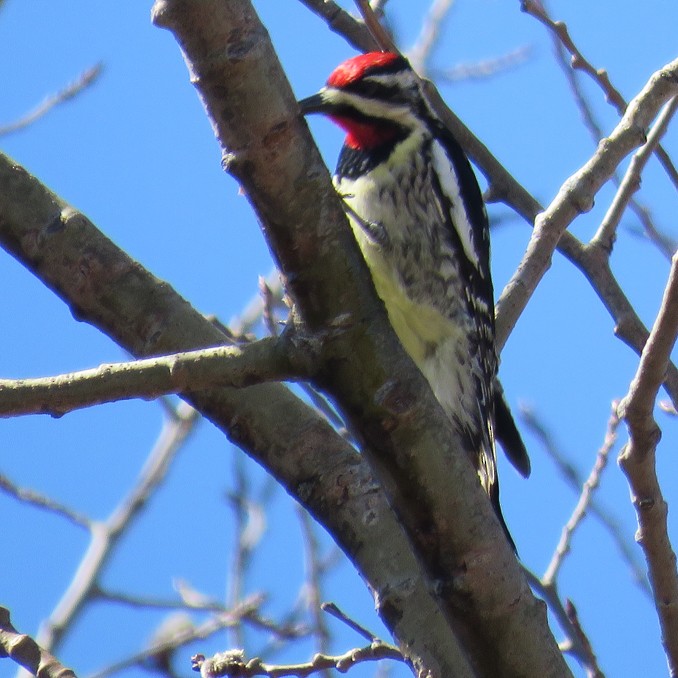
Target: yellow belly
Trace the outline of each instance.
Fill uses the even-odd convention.
[[[386,262],[380,249],[367,238],[360,227],[355,227],[354,232],[372,275],[377,293],[384,303],[391,323],[398,337],[409,355],[430,380],[433,375],[429,375],[427,365],[444,345],[456,344],[466,339],[462,331],[446,317],[433,307],[414,302],[405,292],[393,267]]]

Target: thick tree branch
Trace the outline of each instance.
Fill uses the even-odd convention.
[[[657,394],[665,375],[670,355],[678,335],[678,254],[675,254],[660,311],[642,354],[638,369],[627,394],[620,404],[619,411],[629,428],[629,441],[620,454],[619,463],[627,477],[638,521],[637,540],[643,549],[648,564],[649,576],[662,633],[662,638],[671,676],[678,675],[678,573],[676,569],[676,556],[668,536],[667,523],[668,507],[663,497],[656,473],[655,453],[661,434],[653,415]]]
[[[19,633],[13,626],[10,620],[10,611],[0,606],[0,658],[8,657],[23,667],[32,674],[44,678],[75,678],[75,673],[70,669],[65,667],[52,655],[36,643],[34,639],[27,635]]]
[[[238,346],[222,346],[122,363],[105,364],[93,369],[52,377],[12,380],[0,380],[0,417],[5,417],[38,413],[59,416],[79,408],[131,398],[153,399],[162,395],[193,392],[221,386],[241,387],[268,381],[282,381],[309,378],[314,371],[313,362],[317,362],[317,342],[301,341],[300,337],[292,338],[293,330],[275,338],[267,338],[251,343]]]
[[[306,126],[298,119],[296,104],[266,34],[249,2],[198,2],[167,0],[155,3],[155,22],[172,30],[182,48],[192,78],[209,113],[222,148],[226,167],[241,183],[262,222],[265,234],[288,280],[290,292],[311,332],[348,318],[351,327],[329,347],[318,383],[331,393],[367,444],[364,451],[384,486],[437,589],[445,613],[462,639],[475,670],[482,675],[564,676],[570,674],[547,627],[542,605],[534,599],[459,441],[425,381],[404,352],[391,329],[323,164],[312,146]]]
[[[236,390],[227,388],[205,392],[190,398],[197,408],[272,474],[296,498],[324,525],[373,589],[380,613],[415,668],[429,667],[434,676],[456,675],[465,678],[472,676],[450,628],[433,601],[400,526],[363,459],[323,419],[279,384],[265,384]],[[165,283],[152,276],[94,228],[90,221],[51,193],[21,167],[0,154],[0,244],[67,303],[76,317],[93,325],[137,357],[191,350],[220,344],[225,336]],[[60,625],[65,615],[59,614]]]

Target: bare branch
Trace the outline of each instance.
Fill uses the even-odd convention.
[[[642,90],[629,105],[621,121],[607,139],[602,140],[595,154],[583,167],[563,184],[558,194],[546,210],[538,216],[526,253],[517,271],[504,289],[497,305],[497,348],[501,349],[537,285],[550,265],[551,257],[562,235],[575,217],[591,208],[595,194],[610,177],[619,163],[634,148],[645,141],[645,131],[661,107],[678,92],[678,58],[655,73]]]
[[[55,107],[73,98],[94,84],[101,74],[103,68],[103,64],[99,63],[88,69],[81,74],[76,81],[68,85],[63,89],[47,98],[34,109],[19,119],[13,122],[0,127],[0,137],[5,136],[22,129],[32,124],[45,115]]]
[[[92,522],[87,516],[76,511],[52,499],[33,490],[20,487],[16,485],[4,475],[0,474],[0,490],[22,502],[43,509],[67,519],[73,524],[87,529],[91,529]]]
[[[568,599],[565,607],[567,615],[572,627],[575,631],[581,645],[585,649],[587,660],[586,664],[587,672],[587,678],[604,678],[604,675],[598,665],[597,659],[590,642],[581,625],[576,608],[572,602]]]
[[[89,676],[89,678],[106,678],[123,670],[132,667],[146,664],[161,656],[166,655],[197,640],[206,639],[223,629],[229,627],[240,620],[244,616],[256,610],[261,601],[259,597],[255,596],[250,600],[245,601],[223,614],[216,615],[200,625],[194,625],[186,618],[184,623],[175,624],[174,628],[159,638],[146,649],[106,667]]]
[[[645,594],[651,597],[652,593],[643,566],[642,562],[638,562],[634,545],[628,543],[622,531],[619,521],[596,500],[595,496],[591,496],[588,509],[592,516],[598,519],[607,531],[632,573],[634,580]],[[522,405],[520,411],[522,421],[541,441],[547,454],[552,460],[570,487],[575,493],[579,493],[586,481],[575,467],[557,447],[552,436],[539,420],[534,412]],[[603,447],[607,445],[609,440],[607,435]],[[616,411],[617,405],[615,401],[612,405]]]
[[[256,658],[247,661],[242,650],[234,650],[216,655],[208,660],[202,655],[193,656],[193,669],[200,672],[202,678],[218,678],[222,676],[238,676],[244,678],[255,676],[267,676],[271,678],[281,678],[285,676],[293,676],[301,678],[329,669],[335,669],[344,674],[352,667],[365,662],[387,659],[405,661],[398,648],[378,640],[367,647],[353,649],[342,655],[333,656],[317,653],[310,662],[290,665],[277,665],[267,664]]]
[[[671,351],[678,335],[678,254],[673,256],[671,270],[659,313],[642,354],[638,369],[627,394],[620,404],[619,412],[629,428],[629,441],[619,456],[619,463],[628,480],[638,521],[637,539],[646,557],[656,607],[662,632],[662,639],[671,675],[678,674],[678,574],[676,570],[676,556],[669,539],[667,528],[667,505],[663,497],[656,473],[655,453],[661,434],[653,415],[655,401],[666,372]]]
[[[543,3],[538,0],[521,0],[521,9],[538,20],[557,36],[563,46],[571,55],[571,66],[588,74],[602,89],[608,102],[614,107],[620,116],[625,115],[628,105],[622,95],[613,85],[606,70],[601,68],[597,69],[585,58],[572,39],[565,23],[561,21],[553,21],[546,11]],[[657,156],[674,186],[678,189],[678,171],[664,149],[659,145],[655,151]]]
[[[445,19],[453,7],[455,0],[433,0],[423,21],[419,35],[412,46],[407,52],[407,56],[414,69],[423,77],[427,70],[426,65],[433,49],[438,42],[441,30],[444,24]]]
[[[597,455],[595,463],[591,472],[584,484],[577,504],[572,514],[563,529],[561,538],[543,577],[542,582],[547,586],[554,582],[564,561],[565,557],[569,551],[572,538],[576,529],[581,523],[590,507],[594,493],[599,485],[601,476],[607,465],[609,454],[616,441],[619,421],[615,410],[609,420],[604,442]]]
[[[40,632],[38,642],[50,649],[57,647],[68,627],[82,611],[86,603],[97,595],[99,578],[105,566],[110,560],[121,537],[141,511],[164,478],[177,452],[192,429],[198,414],[192,409],[190,416],[184,419],[171,420],[166,423],[155,446],[130,493],[123,499],[105,522],[92,524],[92,535],[90,544],[80,563],[71,583]]]
[[[367,52],[379,49],[378,44],[362,22],[358,21],[332,0],[300,0],[307,8],[323,19],[331,30],[341,35],[359,52]]]
[[[665,105],[650,133],[645,144],[634,154],[615,196],[596,233],[592,239],[591,244],[600,246],[611,251],[615,237],[617,226],[633,194],[640,188],[641,174],[665,132],[678,106],[678,95]]]
[[[436,81],[453,82],[464,80],[473,80],[486,79],[492,76],[497,75],[513,68],[523,63],[529,58],[532,48],[528,45],[523,45],[499,56],[469,63],[461,63],[443,70],[435,70],[431,74]]]
[[[295,349],[289,332],[278,338],[266,338],[252,343],[198,350],[123,363],[105,364],[97,368],[53,377],[13,380],[0,380],[0,417],[34,414],[47,414],[59,416],[79,408],[130,398],[153,399],[165,394],[194,392],[217,386],[243,387],[257,383],[308,378],[310,373],[304,375],[292,365],[295,355],[309,366],[309,361],[314,352],[309,343],[300,353]]]
[[[40,646],[34,639],[27,635],[19,633],[13,626],[10,619],[10,613],[8,609],[0,606],[0,658],[7,656],[32,674],[41,678],[76,678],[75,673],[61,664],[54,656]]]
[[[400,52],[388,33],[384,28],[370,5],[369,0],[354,0],[357,6],[369,31],[378,45],[381,51],[385,51],[397,53]]]

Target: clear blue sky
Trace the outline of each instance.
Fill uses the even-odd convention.
[[[220,153],[172,36],[150,25],[151,2],[123,2],[112,8],[81,0],[34,2],[7,0],[0,12],[0,125],[14,120],[98,61],[105,65],[97,85],[22,132],[0,140],[5,151],[90,218],[105,233],[160,278],[167,280],[201,312],[229,321],[256,293],[257,277],[272,269],[267,249],[247,201],[220,168]],[[489,59],[527,46],[529,59],[510,71],[488,79],[440,86],[448,103],[534,196],[548,204],[564,181],[589,158],[594,148],[554,58],[546,29],[521,12],[518,1],[458,0],[430,63],[432,70]],[[558,256],[512,335],[502,356],[501,374],[510,402],[533,406],[577,469],[587,476],[604,435],[612,399],[624,396],[638,360],[613,334],[613,322],[580,273]],[[235,452],[212,426],[204,422],[181,454],[162,490],[121,546],[103,580],[113,589],[171,597],[171,578],[182,578],[216,598],[222,596],[234,524],[223,494],[233,487],[232,460]],[[74,413],[59,420],[31,417],[0,422],[0,471],[19,484],[47,494],[96,518],[105,518],[130,485],[161,427],[162,409],[155,403],[129,402]],[[560,579],[561,596],[573,599],[607,676],[666,675],[654,608],[634,583],[608,535],[593,518],[578,531]],[[0,251],[0,376],[23,377],[56,374],[124,359],[123,351],[94,329],[74,321],[65,305],[10,257]],[[637,3],[603,0],[593,3],[551,2],[553,16],[567,21],[574,39],[596,67],[604,67],[627,100],[635,95],[653,72],[676,56],[677,3],[665,0]],[[88,540],[85,532],[0,494],[4,553],[0,603],[11,608],[16,627],[32,634],[69,583]],[[504,512],[526,566],[541,574],[576,501],[535,438],[525,433],[533,464],[532,479],[524,482],[503,462],[501,471]],[[314,92],[338,63],[354,52],[296,1],[261,0],[256,3],[299,98]],[[83,676],[142,647],[163,614],[93,606],[71,632],[59,656]],[[278,490],[269,513],[269,524],[246,589],[272,591],[266,610],[286,610],[303,576],[298,521],[284,493]],[[668,272],[668,262],[636,232],[639,224],[627,215],[620,228],[612,266],[645,323],[653,322]],[[520,260],[531,230],[502,206],[490,206],[490,217],[503,220],[493,235],[493,269],[497,295]],[[349,564],[343,563],[329,580],[325,599],[334,600],[365,625],[383,634],[368,593]],[[658,226],[675,238],[676,192],[653,160],[638,196],[651,207]],[[627,540],[632,541],[636,524],[625,481],[613,458],[598,498],[619,522]],[[670,507],[678,498],[675,421],[658,414],[664,436],[659,449],[659,472]],[[400,46],[407,50],[419,31],[421,3],[389,2]],[[341,133],[324,120],[312,120],[312,128],[331,168],[341,143]],[[584,239],[591,237],[614,192],[607,186],[598,197],[596,210],[574,222],[573,233]],[[582,83],[606,134],[619,120],[594,84]],[[360,643],[359,638],[338,628],[337,653]],[[678,163],[678,133],[674,124],[664,144]],[[226,646],[225,637],[190,648],[208,654]],[[303,661],[311,650],[302,644],[283,658]],[[256,488],[265,486],[263,475],[250,464]],[[14,666],[3,660],[0,677],[13,675]],[[372,668],[355,671],[356,676],[373,675]],[[678,538],[672,514],[671,535]]]

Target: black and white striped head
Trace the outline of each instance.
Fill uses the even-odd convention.
[[[358,150],[369,150],[392,142],[407,135],[415,129],[423,127],[422,117],[427,117],[428,108],[422,96],[417,77],[405,57],[389,52],[372,52],[354,57],[340,64],[329,77],[326,85],[317,94],[299,102],[303,113],[323,113],[346,131],[346,146]]]

